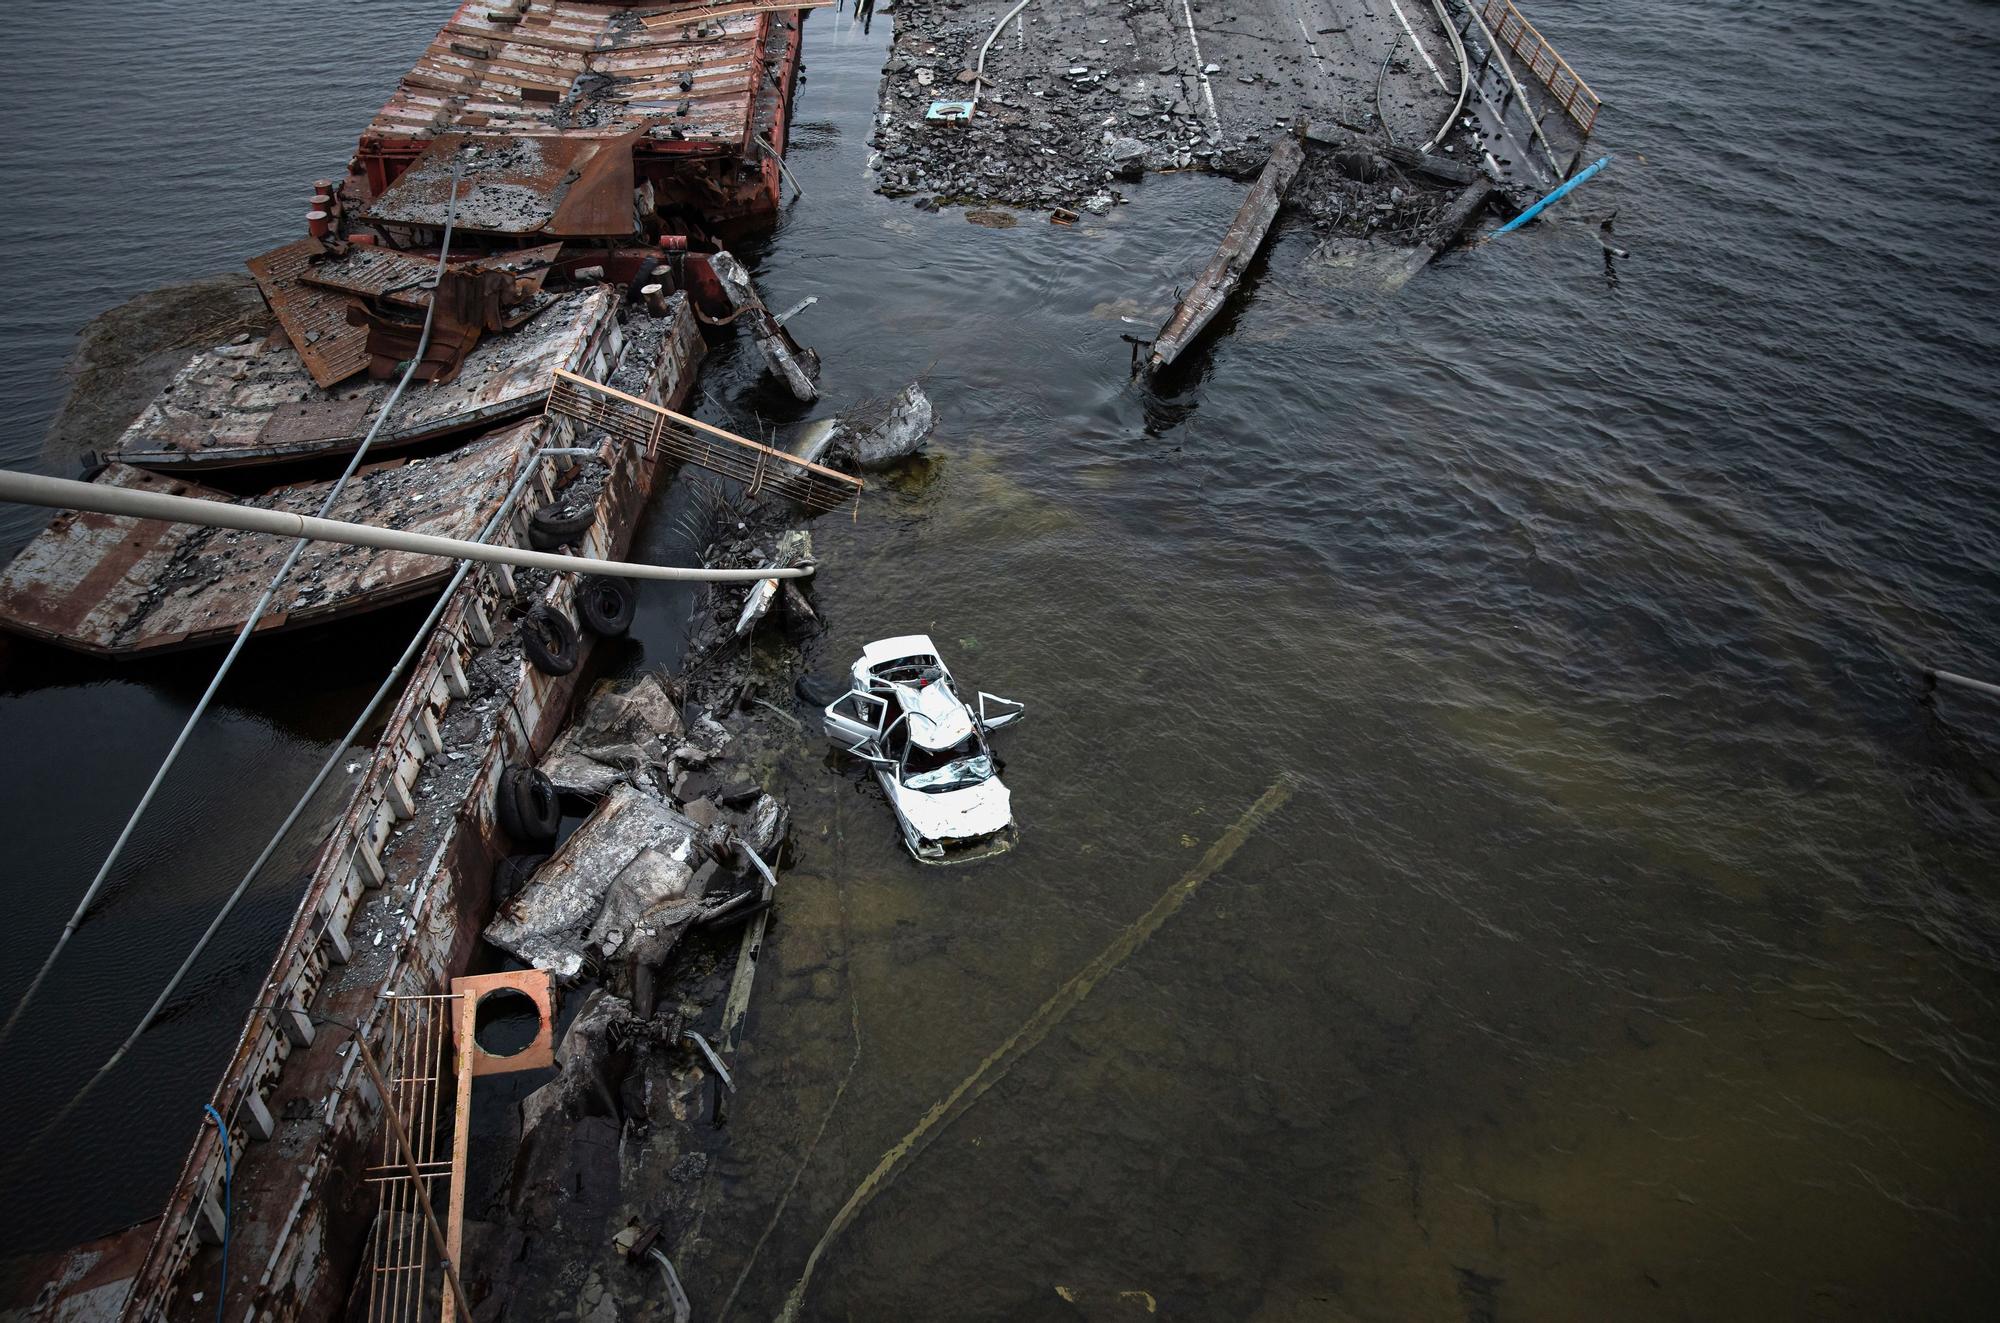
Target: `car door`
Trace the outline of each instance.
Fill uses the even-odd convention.
[[[1018,722],[1025,714],[1025,704],[979,690],[977,697],[978,710],[977,717],[980,728],[988,733]]]
[[[856,689],[850,691],[824,709],[824,725],[828,739],[851,751],[864,744],[873,744],[881,738],[887,718],[889,704],[882,696]]]

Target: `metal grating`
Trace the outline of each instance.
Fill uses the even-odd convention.
[[[1587,139],[1603,102],[1509,0],[1486,0],[1481,17],[1497,39],[1522,59]]]
[[[818,514],[852,503],[857,513],[863,485],[861,480],[787,454],[566,371],[557,370],[546,412],[604,430],[620,440],[645,446],[649,452],[693,464],[744,483],[747,496],[773,494],[790,499]]]
[[[431,1248],[420,1200],[432,1198],[432,1186],[442,1181],[447,1191],[454,1166],[450,1152],[442,1152],[439,1137],[443,1093],[443,1059],[456,997],[448,995],[390,997],[382,1055],[394,1105],[409,1137],[423,1188],[418,1189],[391,1125],[383,1125],[380,1161],[368,1169],[367,1180],[378,1188],[378,1215],[369,1253],[367,1323],[418,1323],[428,1312]]]

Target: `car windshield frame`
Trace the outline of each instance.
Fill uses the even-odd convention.
[[[902,787],[922,793],[942,793],[983,784],[998,775],[991,752],[976,729],[949,750],[927,750],[912,741],[907,744],[898,761],[897,780]],[[936,759],[936,765],[913,772],[910,765],[913,754]],[[934,783],[925,783],[913,778],[936,778],[961,768],[966,770],[961,775]]]

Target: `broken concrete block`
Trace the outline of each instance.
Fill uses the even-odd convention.
[[[886,416],[867,430],[849,430],[841,443],[863,469],[885,466],[908,457],[920,450],[934,429],[935,421],[933,406],[919,384],[913,383],[895,397]]]
[[[1141,177],[1145,169],[1148,147],[1144,142],[1132,137],[1115,137],[1106,146],[1106,156],[1118,178],[1135,180]]]

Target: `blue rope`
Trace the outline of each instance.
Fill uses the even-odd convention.
[[[221,1253],[221,1275],[216,1312],[217,1323],[223,1322],[226,1297],[231,1223],[233,1218],[232,1201],[233,1167],[228,1129],[222,1117],[211,1104],[204,1104],[204,1110],[209,1118],[213,1120],[221,1134],[225,1172],[225,1217]]]

